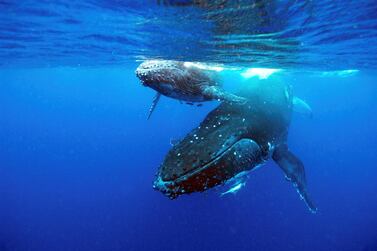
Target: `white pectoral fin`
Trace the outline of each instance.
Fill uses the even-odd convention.
[[[220,88],[219,87],[209,86],[211,87],[207,87],[203,90],[203,94],[208,97],[212,99],[215,99],[220,101],[224,101],[230,103],[239,103],[243,104],[246,103],[246,99],[242,97],[226,92]]]
[[[156,107],[159,100],[161,96],[161,94],[157,92],[153,99],[151,106],[149,110],[148,116],[147,119],[148,121],[151,116]]]
[[[293,105],[293,111],[297,112],[298,113],[307,117],[313,118],[313,113],[311,107],[303,100],[295,96],[294,96],[292,101]]]

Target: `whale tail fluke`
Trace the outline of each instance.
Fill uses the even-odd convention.
[[[304,201],[312,213],[316,213],[317,208],[313,202],[310,198],[307,189],[306,180],[304,166],[300,159],[297,158],[293,153],[289,151],[286,144],[283,144],[276,147],[272,156],[273,159],[283,171],[285,174],[287,179],[293,183],[301,197]]]

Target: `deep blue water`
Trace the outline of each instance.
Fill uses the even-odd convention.
[[[157,5],[150,1],[84,1],[68,3],[63,1],[0,1],[0,251],[85,250],[95,251],[110,250],[183,250],[231,250],[284,251],[297,250],[320,251],[377,251],[377,119],[375,110],[377,97],[376,75],[377,55],[375,12],[377,4],[372,1],[312,1],[304,4],[293,1],[267,1],[268,20],[263,14],[258,26],[249,26],[244,22],[257,14],[248,11],[224,16],[215,11],[192,7]],[[155,92],[141,85],[133,72],[141,59],[154,57],[218,63],[241,70],[224,72],[224,81],[227,87],[235,89],[256,78],[242,79],[238,73],[249,67],[267,67],[284,69],[273,76],[293,85],[294,94],[308,102],[315,113],[312,119],[295,114],[291,123],[288,144],[305,164],[309,192],[320,210],[315,214],[310,213],[280,169],[271,161],[251,174],[244,188],[234,195],[223,196],[215,189],[170,200],[152,188],[155,173],[171,146],[169,140],[181,138],[199,123],[219,102],[206,102],[203,107],[189,106],[168,98],[162,98],[150,121],[145,118]],[[202,24],[200,31],[192,32],[192,26]],[[221,26],[223,19],[233,26]],[[348,69],[358,70],[347,74]]]

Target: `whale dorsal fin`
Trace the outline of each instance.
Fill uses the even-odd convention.
[[[318,210],[310,198],[307,191],[306,180],[304,166],[300,159],[297,158],[293,153],[288,150],[287,144],[283,144],[276,147],[272,156],[273,159],[283,171],[287,179],[293,183],[301,197],[305,202],[309,208],[311,212],[315,213]]]
[[[292,100],[293,107],[293,111],[294,111],[307,117],[313,118],[313,113],[311,107],[303,100],[295,96],[294,96]]]
[[[244,98],[225,91],[220,88],[216,86],[208,86],[204,88],[203,89],[203,95],[204,95],[211,99],[215,100],[224,101],[228,103],[246,103],[246,99]]]
[[[161,95],[159,92],[157,92],[153,99],[151,106],[149,110],[149,111],[148,115],[147,120],[149,120],[152,114],[156,107]]]

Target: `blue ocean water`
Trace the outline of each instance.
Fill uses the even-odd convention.
[[[377,251],[377,143],[375,101],[377,97],[376,74],[377,56],[377,4],[372,1],[113,1],[0,1],[0,251],[47,250],[135,250],[244,250]],[[295,94],[312,106],[313,119],[294,114],[289,132],[289,146],[305,164],[309,191],[319,210],[316,214],[310,213],[292,185],[286,181],[280,169],[271,161],[251,174],[245,186],[236,194],[222,195],[215,189],[170,200],[152,188],[155,173],[171,147],[170,140],[181,138],[199,123],[219,102],[207,102],[201,107],[187,105],[168,98],[162,98],[151,119],[145,120],[154,93],[151,89],[142,87],[134,72],[140,61],[149,58],[175,59],[215,64],[225,67],[223,78],[227,88],[236,89],[253,81],[258,77],[243,79],[241,73],[252,67],[282,69],[272,76],[292,85]]]

